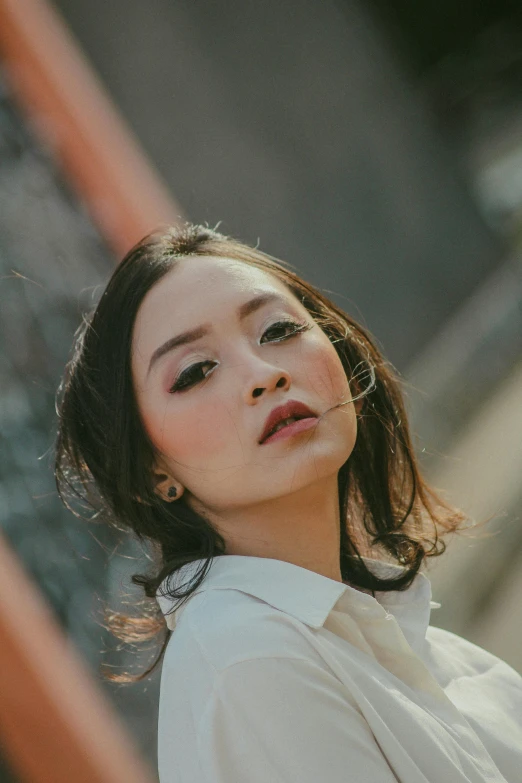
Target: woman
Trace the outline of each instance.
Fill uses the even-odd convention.
[[[71,491],[88,501],[108,522],[153,545],[156,560],[152,573],[132,577],[144,589],[146,607],[142,619],[113,616],[111,626],[121,639],[148,638],[167,629],[156,664],[139,677],[106,677],[126,682],[144,678],[162,660],[158,737],[160,783],[296,783],[489,782],[520,781],[522,765],[522,678],[503,661],[455,635],[429,625],[432,605],[429,579],[420,570],[427,558],[444,553],[443,536],[464,526],[465,515],[448,505],[422,480],[411,443],[399,382],[367,331],[282,262],[203,226],[187,225],[152,234],[133,247],[114,272],[93,315],[81,325],[61,389],[56,465],[57,484],[65,503]]]

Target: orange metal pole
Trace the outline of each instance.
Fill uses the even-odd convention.
[[[146,233],[164,223],[178,223],[185,218],[114,107],[62,20],[45,0],[0,0],[0,56],[7,69],[14,95],[61,166],[111,248],[119,256]],[[21,780],[31,783],[147,783],[157,780],[140,756],[107,699],[54,620],[51,611],[0,534],[0,740],[4,756]]]
[[[150,783],[157,779],[144,763],[107,699],[63,634],[38,590],[30,581],[4,538],[0,535],[0,732],[4,755],[21,780],[33,783]]]
[[[0,55],[7,66],[10,81],[18,100],[32,119],[37,131],[63,167],[72,184],[87,206],[101,233],[119,257],[126,252],[134,242],[161,224],[185,221],[181,208],[172,197],[119,114],[61,18],[45,0],[0,0]]]

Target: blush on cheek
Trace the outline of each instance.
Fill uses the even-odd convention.
[[[221,410],[211,409],[203,411],[199,409],[189,412],[185,411],[174,414],[168,410],[164,416],[144,416],[144,423],[150,438],[154,445],[165,455],[190,465],[200,465],[211,459],[214,454],[221,453],[226,448],[236,431],[231,420],[229,412],[225,409]]]
[[[307,369],[307,373],[310,385],[319,396],[324,399],[325,403],[331,403],[338,400],[349,391],[349,385],[344,368],[333,346],[328,341],[328,345],[320,345],[310,358]]]

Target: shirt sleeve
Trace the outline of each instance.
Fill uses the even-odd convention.
[[[313,662],[295,658],[264,658],[243,661],[232,665],[219,673],[212,692],[198,726],[198,744],[202,769],[209,783],[315,783],[359,783],[364,780],[374,783],[398,783],[396,778],[381,751],[364,717],[342,693],[343,686],[334,676]]]

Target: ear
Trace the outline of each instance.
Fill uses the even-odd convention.
[[[155,486],[154,490],[161,499],[167,502],[171,502],[178,499],[183,494],[184,488],[168,474],[159,471],[154,473],[153,481]],[[175,488],[176,492],[175,494],[169,495],[169,491],[171,488]]]

